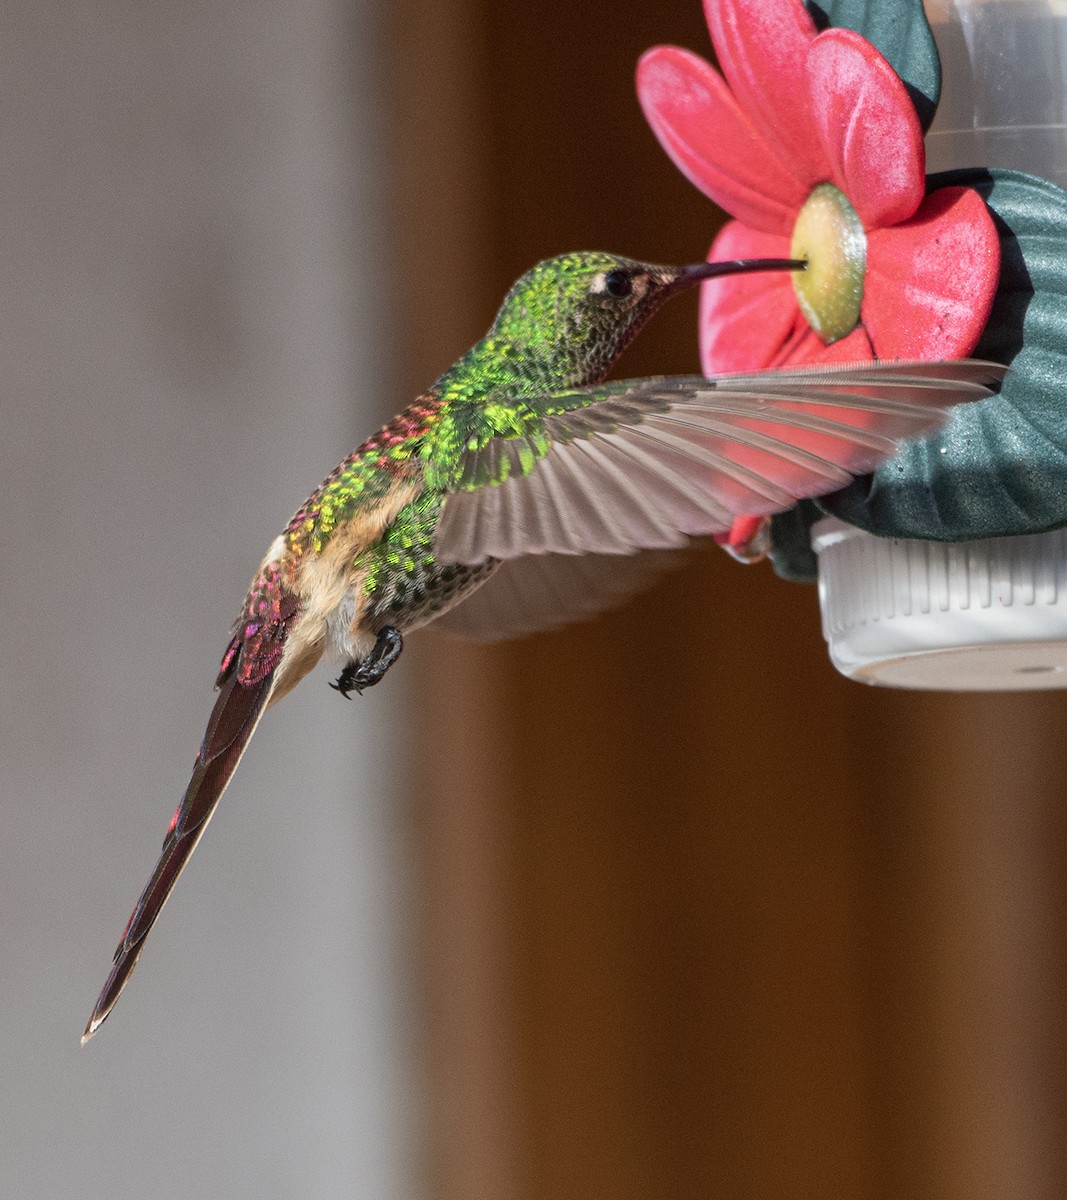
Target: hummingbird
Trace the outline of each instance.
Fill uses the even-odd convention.
[[[666,299],[705,279],[747,271],[804,269],[802,260],[747,260],[668,268],[601,253],[576,253],[542,261],[511,287],[488,333],[409,406],[354,451],[315,490],[269,546],[230,633],[215,683],[218,693],[185,793],[171,819],[159,860],[124,930],[111,970],[81,1039],[87,1042],[109,1015],[138,961],[148,934],[203,834],[265,710],[287,694],[326,654],[343,664],[332,686],[345,698],[379,683],[401,654],[405,635],[431,622],[485,641],[545,628],[600,610],[643,582],[658,561],[701,535],[723,534],[736,516],[780,512],[806,497],[833,492],[888,457],[902,440],[935,432],[954,403],[985,397],[1004,368],[977,362],[872,363],[711,378],[691,376],[605,381],[607,373],[641,327]]]

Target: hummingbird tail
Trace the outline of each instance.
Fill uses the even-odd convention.
[[[158,862],[130,918],[114,956],[113,965],[82,1036],[82,1045],[89,1040],[108,1016],[136,966],[146,938],[201,837],[255,729],[271,695],[275,676],[272,670],[250,684],[240,682],[235,661],[228,665],[187,790],[172,820]]]

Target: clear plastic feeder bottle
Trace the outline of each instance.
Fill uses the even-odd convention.
[[[895,687],[941,690],[1013,690],[1067,687],[1067,531],[950,544],[878,538],[831,518],[813,527],[824,631],[835,667],[855,680]],[[1030,171],[1067,189],[1067,0],[927,0],[925,5],[942,61],[942,95],[935,120],[926,139],[928,173],[978,165]]]

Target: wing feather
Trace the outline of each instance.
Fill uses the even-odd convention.
[[[435,619],[434,627],[469,640],[484,642],[516,637],[587,618],[615,606],[648,586],[663,573],[677,566],[684,556],[681,551],[649,551],[628,556],[542,554],[525,556],[502,562],[485,582],[457,605]]]
[[[456,489],[445,497],[434,542],[440,561],[476,564],[491,558],[506,560],[532,555],[623,555],[680,545],[684,537],[725,531],[735,515],[781,512],[803,498],[833,492],[888,458],[901,441],[930,434],[941,426],[953,404],[984,398],[1007,369],[997,364],[964,360],[955,362],[845,364],[706,379],[698,376],[615,382],[514,402],[541,421],[539,430],[514,438],[496,437],[466,456]]]
[[[614,456],[612,441],[608,438],[592,438],[575,444],[573,453],[584,456],[588,461],[575,468],[575,472],[589,477],[597,488],[598,500],[610,502],[613,523],[621,535],[625,551],[637,546],[647,549],[676,548],[685,544],[685,539],[675,524],[666,518],[634,472],[626,472]]]
[[[684,454],[674,454],[660,442],[646,439],[639,426],[634,429],[620,429],[616,437],[604,440],[604,452],[611,455],[621,468],[629,472],[634,486],[639,488],[647,503],[655,506],[670,526],[684,534],[693,533],[709,525],[729,520],[729,514],[704,485],[707,472],[701,463]]]

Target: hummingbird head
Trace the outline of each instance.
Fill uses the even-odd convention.
[[[680,267],[654,265],[614,255],[586,252],[546,259],[522,276],[510,290],[488,336],[502,339],[521,352],[527,369],[565,386],[580,386],[599,382],[647,320],[666,299],[704,279],[720,275],[760,269],[796,269],[804,265],[793,260],[739,261],[724,263],[703,263]]]

